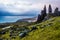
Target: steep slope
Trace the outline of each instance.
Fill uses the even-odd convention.
[[[30,28],[33,26],[35,26],[39,29],[35,30],[34,30],[28,34],[29,35],[25,37],[20,40],[60,40],[60,17],[55,17],[53,18],[52,18],[44,22],[34,25],[30,26]]]

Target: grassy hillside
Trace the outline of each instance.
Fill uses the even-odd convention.
[[[30,32],[28,36],[25,37],[21,40],[60,40],[60,17],[57,17],[50,19],[46,21],[39,24],[34,25],[39,28],[38,29],[31,32]]]
[[[4,40],[8,40],[6,39],[11,40],[60,40],[60,17],[55,17],[53,18],[52,18],[48,20],[38,24],[34,24],[30,26],[25,26],[29,28],[30,31],[33,25],[34,26],[38,28],[38,29],[32,31],[28,33],[29,34],[22,38],[19,37],[19,33],[20,31],[15,30],[17,31],[13,30],[11,31],[15,31],[11,33],[16,34],[16,38],[15,39],[9,36],[10,34],[11,29],[6,29],[9,31],[5,32],[7,33],[1,36],[0,34],[0,38],[3,38]],[[19,26],[18,28],[16,25],[16,29],[19,28],[20,30]],[[15,26],[13,27],[14,29],[15,27]]]

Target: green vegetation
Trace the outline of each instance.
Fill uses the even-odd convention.
[[[10,30],[5,33],[7,34],[2,35],[0,38],[3,38],[4,40],[7,39],[11,40],[9,39],[13,40],[60,40],[60,17],[56,17],[52,18],[48,20],[38,24],[32,24],[34,25],[28,26],[26,26],[27,28],[31,30],[31,28],[32,26],[36,26],[38,29],[32,31],[27,34],[29,35],[27,35],[21,39],[17,33],[21,32],[16,30],[15,32],[14,30],[14,34],[17,34],[15,39],[14,38],[10,39],[12,38],[8,35],[10,35],[9,31],[11,30],[9,29],[6,30]],[[20,27],[15,27],[18,28],[22,28]]]
[[[56,17],[51,19],[50,19],[46,21],[39,24],[34,25],[39,28],[38,29],[29,33],[29,36],[27,36],[21,40],[60,40],[60,17]]]

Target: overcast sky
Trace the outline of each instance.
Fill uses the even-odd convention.
[[[13,14],[17,14],[15,15],[20,14],[27,12],[27,11],[36,10],[38,11],[44,8],[42,7],[45,5],[48,7],[49,4],[51,4],[53,8],[58,7],[60,7],[60,3],[59,5],[60,1],[60,0],[0,0],[0,10],[6,11],[12,13]]]
[[[48,9],[48,6],[50,4],[52,5],[53,10],[57,7],[60,9],[60,0],[0,0],[0,16],[4,16],[5,15],[5,17],[1,17],[0,19],[1,19],[0,22],[2,22],[1,20],[5,19],[5,22],[7,18],[12,18],[11,16],[10,17],[8,17],[9,15],[28,15],[28,16],[35,15],[41,12],[40,11],[42,10],[45,4],[47,6]],[[7,18],[5,18],[7,14]],[[22,18],[21,16],[20,18]],[[12,17],[15,18],[15,17]],[[12,19],[11,20],[12,20]]]

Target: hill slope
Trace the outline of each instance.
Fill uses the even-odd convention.
[[[12,30],[12,34],[13,36],[10,37],[9,34],[10,36],[11,32],[10,34],[11,28],[10,29],[5,29],[8,30],[4,35],[0,35],[0,39],[1,38],[4,40],[8,40],[6,39],[11,40],[60,40],[60,17],[53,17],[55,18],[51,18],[48,20],[38,24],[30,23],[33,25],[25,26],[30,30],[31,30],[34,25],[37,29],[38,27],[38,29],[30,31],[30,32],[28,32],[26,36],[22,38],[19,36],[19,35],[21,31],[19,30],[20,31],[16,30]],[[17,28],[21,29],[21,27],[19,26],[13,26],[12,28],[17,29]],[[19,23],[18,22],[18,24],[19,24]],[[13,35],[13,34],[14,34],[15,35]],[[13,38],[14,37],[16,38]]]
[[[32,26],[36,26],[38,29],[33,31],[29,33],[29,35],[21,39],[24,40],[60,40],[60,17],[55,17],[53,18],[52,18],[44,22],[34,25],[32,25]],[[31,26],[30,26],[30,27],[31,27]]]

